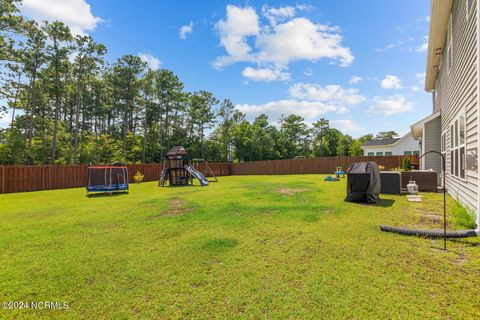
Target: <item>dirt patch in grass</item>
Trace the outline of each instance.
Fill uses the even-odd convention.
[[[160,218],[158,217],[178,216],[193,211],[193,208],[187,206],[187,202],[183,200],[178,198],[173,198],[175,199],[170,200],[168,208],[159,214],[154,215],[149,217],[149,219]]]
[[[432,224],[430,223],[436,224],[440,223],[442,218],[440,215],[428,214],[421,215],[420,220],[420,221],[427,224]]]
[[[275,189],[274,192],[284,194],[291,196],[297,193],[301,193],[307,191],[307,189],[297,188],[277,188],[279,189]]]
[[[469,260],[467,256],[463,254],[459,254],[455,259],[455,261],[454,259],[455,264],[460,265],[462,265],[469,262]]]
[[[187,207],[187,202],[181,199],[177,198],[173,199],[169,202],[169,208],[163,212],[162,212],[161,216],[168,216],[181,215],[185,213],[189,212],[193,210],[193,208],[189,207]]]

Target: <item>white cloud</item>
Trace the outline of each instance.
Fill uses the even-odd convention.
[[[416,48],[415,49],[416,52],[423,52],[427,51],[428,47],[428,36],[424,36],[426,37],[423,37],[423,43]]]
[[[266,81],[266,82],[282,80],[290,80],[290,74],[282,71],[282,69],[259,68],[257,69],[251,67],[247,67],[242,71],[242,75],[247,78],[254,81]]]
[[[259,67],[272,66],[276,68],[288,68],[288,64],[293,61],[306,60],[314,62],[321,59],[326,59],[345,67],[352,64],[354,57],[349,48],[343,46],[339,28],[315,23],[305,18],[293,18],[295,8],[291,9],[264,7],[267,13],[275,18],[275,22],[265,25],[261,25],[257,14],[254,8],[250,7],[243,8],[232,5],[227,5],[227,18],[218,22],[216,26],[220,36],[220,43],[225,48],[227,55],[217,57],[213,63],[214,68],[221,68],[236,62],[247,62],[256,63]],[[288,20],[282,23],[278,20]]]
[[[375,114],[379,114],[387,116],[390,116],[398,113],[409,112],[413,111],[413,103],[406,100],[404,96],[400,95],[394,95],[386,98],[382,97],[374,97],[374,104],[367,109],[366,113]]]
[[[356,84],[364,80],[363,79],[363,78],[359,76],[352,76],[349,81],[350,84]]]
[[[424,72],[422,73],[418,72],[420,73],[416,73],[415,77],[416,75],[416,77],[420,82],[424,82],[425,80],[426,73]]]
[[[299,10],[303,10],[308,11],[312,10],[316,7],[315,6],[307,4],[303,4],[305,3],[301,4],[296,4],[296,8]]]
[[[275,8],[269,7],[268,5],[264,5],[262,8],[262,12],[264,16],[268,19],[271,25],[276,25],[278,21],[283,21],[286,19],[294,17],[296,13],[296,8],[291,6],[287,6]]]
[[[414,92],[416,92],[420,91],[420,88],[416,86],[411,86],[411,90]]]
[[[331,126],[339,130],[344,133],[353,133],[364,130],[364,129],[357,124],[353,121],[349,119],[343,119],[339,120],[331,120],[330,123]]]
[[[400,79],[396,76],[392,75],[387,75],[381,82],[381,87],[385,89],[398,89],[402,88],[402,84]]]
[[[358,94],[358,89],[346,89],[338,85],[328,85],[324,87],[314,84],[296,83],[289,88],[289,92],[292,97],[298,99],[303,99],[313,101],[325,102],[339,106],[345,107],[349,105],[355,105],[363,102],[367,99],[363,96]]]
[[[309,76],[309,77],[314,75],[314,70],[311,68],[306,68],[303,72],[303,73],[305,76]]]
[[[221,44],[227,52],[229,56],[218,57],[214,63],[215,67],[220,68],[231,63],[239,61],[248,61],[252,60],[251,55],[251,48],[247,41],[246,37],[258,35],[260,30],[259,20],[254,8],[250,7],[241,8],[233,5],[228,5],[226,9],[227,11],[227,19],[219,21],[216,26],[219,32]]]
[[[393,43],[388,44],[386,47],[388,49],[390,49],[398,47],[404,44],[404,40],[400,39]]]
[[[400,39],[392,43],[387,44],[385,47],[381,48],[378,48],[374,51],[379,52],[383,52],[389,49],[391,49],[402,46],[405,42],[403,39]]]
[[[283,24],[278,24],[273,27],[273,31],[269,33],[262,33],[256,37],[256,46],[260,49],[256,56],[256,60],[260,62],[286,65],[292,61],[299,60],[303,60],[316,61],[323,58],[339,62],[340,66],[348,66],[352,64],[354,59],[350,49],[341,45],[342,38],[337,28],[319,24],[315,24],[306,18],[295,18]]]
[[[271,121],[276,121],[283,115],[295,114],[300,116],[307,120],[313,120],[328,112],[342,111],[337,106],[316,101],[299,101],[290,99],[290,100],[273,101],[258,105],[242,104],[236,105],[236,109],[247,115],[248,118],[252,119],[263,113],[268,115]]]
[[[272,122],[276,121],[283,115],[297,114],[305,119],[307,123],[317,120],[318,117],[330,112],[334,112],[338,114],[345,114],[349,112],[349,107],[363,102],[367,99],[359,94],[357,89],[347,89],[337,85],[328,85],[323,87],[315,84],[296,83],[289,88],[290,99],[276,101],[272,101],[262,104],[240,104],[236,106],[236,109],[246,114],[249,119],[253,119],[262,113],[267,114]],[[351,124],[350,129],[355,129]],[[343,122],[345,128],[347,123]]]
[[[187,34],[192,33],[193,29],[193,23],[191,20],[190,23],[187,25],[183,25],[179,30],[179,35],[180,39],[185,40],[187,36]]]
[[[40,21],[45,20],[51,21],[58,20],[63,22],[70,27],[73,34],[85,34],[94,30],[99,23],[102,22],[102,18],[97,17],[92,14],[90,5],[84,0],[23,0],[23,1],[20,7],[22,13],[30,18]]]
[[[139,53],[138,55],[142,61],[144,61],[150,69],[155,70],[157,70],[159,67],[161,63],[161,61],[157,58],[151,55],[152,54],[143,53]]]

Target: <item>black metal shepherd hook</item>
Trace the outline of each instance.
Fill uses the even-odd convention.
[[[443,194],[444,214],[444,230],[443,234],[444,244],[444,251],[446,251],[447,234],[447,230],[446,209],[446,169],[445,171],[446,165],[445,156],[441,153],[437,151],[428,151],[424,153],[418,158],[419,160],[422,158],[426,155],[432,153],[440,155],[442,158],[442,174]]]

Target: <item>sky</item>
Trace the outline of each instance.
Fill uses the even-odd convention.
[[[209,90],[220,100],[228,98],[251,120],[265,112],[274,124],[282,115],[299,114],[310,124],[322,117],[329,119],[331,126],[355,137],[368,133],[393,130],[402,135],[409,131],[410,125],[431,113],[431,94],[423,91],[424,84],[430,0],[422,0],[268,1],[202,1],[52,0],[23,0],[22,13],[31,19],[64,21],[76,34],[89,34],[97,41],[106,45],[108,50],[107,59],[112,62],[124,54],[137,54],[152,68],[167,68],[176,73],[184,83],[187,91]]]

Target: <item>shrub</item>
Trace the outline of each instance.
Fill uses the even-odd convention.
[[[452,213],[454,218],[455,223],[457,226],[464,227],[470,229],[475,229],[476,227],[475,219],[475,215],[472,210],[462,205],[459,201],[455,201],[455,203],[452,209]]]
[[[404,171],[411,171],[412,167],[410,158],[406,157],[403,159],[403,163],[402,166]]]
[[[385,170],[385,166],[381,165],[378,165],[378,169],[381,171],[384,171]]]
[[[144,176],[140,171],[136,171],[138,172],[134,175],[134,179],[135,183],[140,183],[144,181]]]

